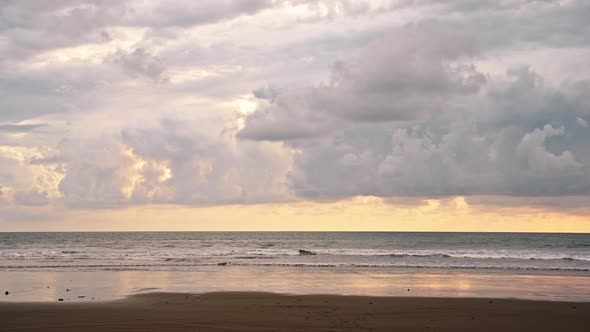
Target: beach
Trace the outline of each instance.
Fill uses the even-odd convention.
[[[590,254],[587,235],[549,234],[322,233],[32,233],[11,234],[3,233],[0,258],[0,331],[586,331],[590,325]]]
[[[340,296],[328,295],[286,295],[250,292],[206,293],[205,294],[157,293],[136,295],[120,300],[95,303],[0,303],[0,331],[217,331],[537,331],[586,331],[590,325],[590,303],[585,303],[492,299],[397,297]]]

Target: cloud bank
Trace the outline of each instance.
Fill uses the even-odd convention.
[[[213,205],[336,200],[359,196],[378,196],[389,202],[465,196],[475,204],[510,205],[514,202],[555,210],[553,201],[571,197],[570,204],[558,204],[565,209],[583,206],[590,195],[590,45],[590,5],[585,1],[425,1],[205,1],[195,2],[175,0],[164,5],[156,1],[2,1],[0,7],[0,206],[8,217],[18,208],[115,208],[147,204]]]

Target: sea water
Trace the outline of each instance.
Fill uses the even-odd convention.
[[[65,269],[73,270],[104,269],[131,270],[140,268],[157,270],[215,265],[264,266],[355,267],[365,267],[401,269],[406,268],[526,270],[551,270],[590,271],[590,234],[489,233],[328,232],[120,232],[102,233],[0,233],[0,270]],[[308,254],[301,254],[304,249]]]
[[[590,234],[425,233],[313,232],[118,232],[114,233],[0,233],[0,290],[10,293],[0,297],[0,301],[89,301],[117,299],[132,294],[158,291],[198,293],[217,291],[264,291],[297,294],[331,294],[401,296],[483,297],[576,301],[590,301]]]

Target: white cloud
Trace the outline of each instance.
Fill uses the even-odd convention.
[[[225,136],[212,137],[195,131],[186,123],[175,120],[164,120],[154,128],[124,129],[122,134],[93,141],[69,141],[61,144],[66,174],[59,186],[66,204],[73,207],[111,207],[150,203],[200,205],[275,202],[292,198],[285,184],[285,175],[290,159],[290,155],[275,144],[257,144],[246,142],[236,142]]]

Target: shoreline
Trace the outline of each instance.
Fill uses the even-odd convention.
[[[89,303],[0,302],[0,331],[78,331],[82,328],[86,331],[118,330],[217,331],[235,330],[240,331],[360,331],[421,330],[452,331],[462,330],[495,331],[585,331],[590,324],[590,302],[568,302],[482,298],[409,297],[322,295],[293,295],[259,292],[215,292],[199,294],[185,293],[157,293],[132,295],[124,299]]]

